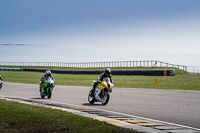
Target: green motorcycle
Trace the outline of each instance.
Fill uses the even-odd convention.
[[[49,80],[45,80],[41,87],[41,91],[40,92],[41,98],[44,98],[45,96],[49,97],[47,98],[50,99],[52,94],[53,89],[55,86],[55,81],[54,81],[50,78],[47,79]]]

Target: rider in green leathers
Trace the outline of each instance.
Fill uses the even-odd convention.
[[[38,91],[41,91],[42,83],[43,85],[44,81],[48,79],[49,78],[50,78],[54,81],[55,81],[54,77],[52,76],[54,75],[52,75],[50,70],[46,70],[45,74],[43,76],[40,80],[40,90]]]

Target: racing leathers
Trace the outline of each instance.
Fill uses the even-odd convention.
[[[51,78],[54,82],[55,80],[52,74],[47,74],[49,75],[46,74],[44,75],[43,76],[40,80],[40,90],[38,91],[41,91],[42,84],[43,84],[45,80],[48,80],[48,78]]]
[[[97,80],[98,81],[94,82],[92,90],[92,94],[94,94],[94,91],[99,82],[101,82],[104,78],[109,77],[110,78],[110,82],[113,83],[112,75],[110,73],[109,75],[105,74],[105,72],[101,73],[97,79]]]

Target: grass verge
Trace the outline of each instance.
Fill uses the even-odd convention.
[[[108,124],[104,122],[100,122],[92,119],[78,116],[73,114],[58,110],[47,108],[42,107],[23,104],[4,100],[0,100],[0,132],[10,133],[10,132],[14,133],[23,132],[35,133],[37,132],[41,133],[48,132],[56,132],[63,133],[61,132],[74,133],[93,133],[91,132],[98,133],[136,133],[135,131],[117,127]]]

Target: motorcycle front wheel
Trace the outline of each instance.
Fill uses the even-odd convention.
[[[47,98],[48,97],[49,100],[51,97],[51,95],[52,93],[50,89],[48,92]]]
[[[89,93],[88,98],[89,103],[92,104],[95,102],[95,99],[92,95],[92,89]]]
[[[110,96],[108,92],[109,91],[104,91],[101,96],[101,100],[102,98],[101,102],[104,106],[105,105],[108,103]]]

